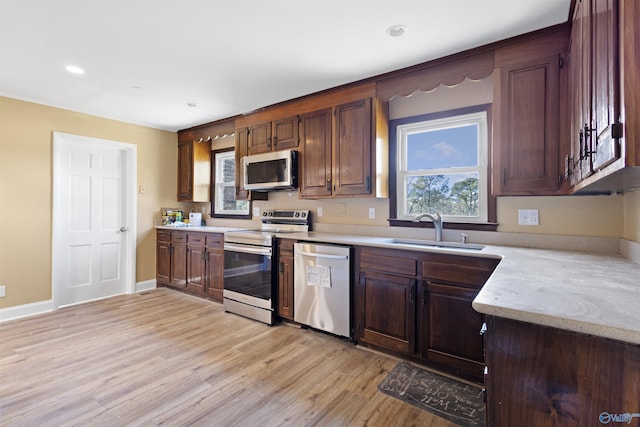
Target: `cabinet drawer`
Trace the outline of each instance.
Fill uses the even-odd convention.
[[[210,234],[206,236],[206,246],[212,248],[222,248],[224,244],[224,235],[222,234]]]
[[[408,276],[417,276],[417,259],[415,255],[409,252],[398,251],[370,248],[363,248],[360,260],[360,268],[394,274],[398,274]]]
[[[187,234],[184,232],[172,232],[171,235],[171,242],[176,243],[186,243],[187,241]]]
[[[200,245],[204,246],[205,244],[205,235],[203,234],[198,234],[188,233],[187,236],[187,242],[191,245]]]
[[[456,256],[440,254],[425,254],[422,258],[422,277],[429,280],[439,281],[445,284],[450,284],[465,285],[478,288],[483,285],[493,272],[500,260],[498,259],[466,256]]]
[[[168,242],[170,242],[171,236],[171,232],[167,230],[157,230],[157,241]]]

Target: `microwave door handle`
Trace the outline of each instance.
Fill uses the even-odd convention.
[[[296,254],[306,256],[315,257],[315,258],[336,259],[348,259],[348,255],[337,255],[318,253],[302,251],[298,251],[294,253]]]
[[[247,246],[231,244],[232,243],[224,243],[224,250],[228,250],[238,252],[245,253],[249,253],[253,254],[270,256],[272,255],[271,248],[263,248]]]

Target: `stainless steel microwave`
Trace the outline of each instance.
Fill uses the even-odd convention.
[[[244,173],[244,190],[262,191],[290,189],[297,189],[298,181],[298,153],[294,150],[283,150],[272,152],[242,157],[241,162],[241,166]]]

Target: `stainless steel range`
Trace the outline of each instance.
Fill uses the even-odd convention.
[[[234,313],[272,325],[275,318],[275,306],[277,286],[277,272],[275,266],[274,250],[276,233],[305,232],[309,230],[310,222],[310,210],[264,210],[261,216],[261,230],[236,231],[226,232],[224,238],[224,277],[223,304],[225,311]]]

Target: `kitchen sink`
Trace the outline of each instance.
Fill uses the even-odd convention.
[[[437,241],[429,240],[410,239],[398,238],[392,238],[387,241],[387,243],[395,244],[420,246],[438,248],[449,248],[467,250],[481,250],[485,247],[484,245],[468,243],[456,242]]]

